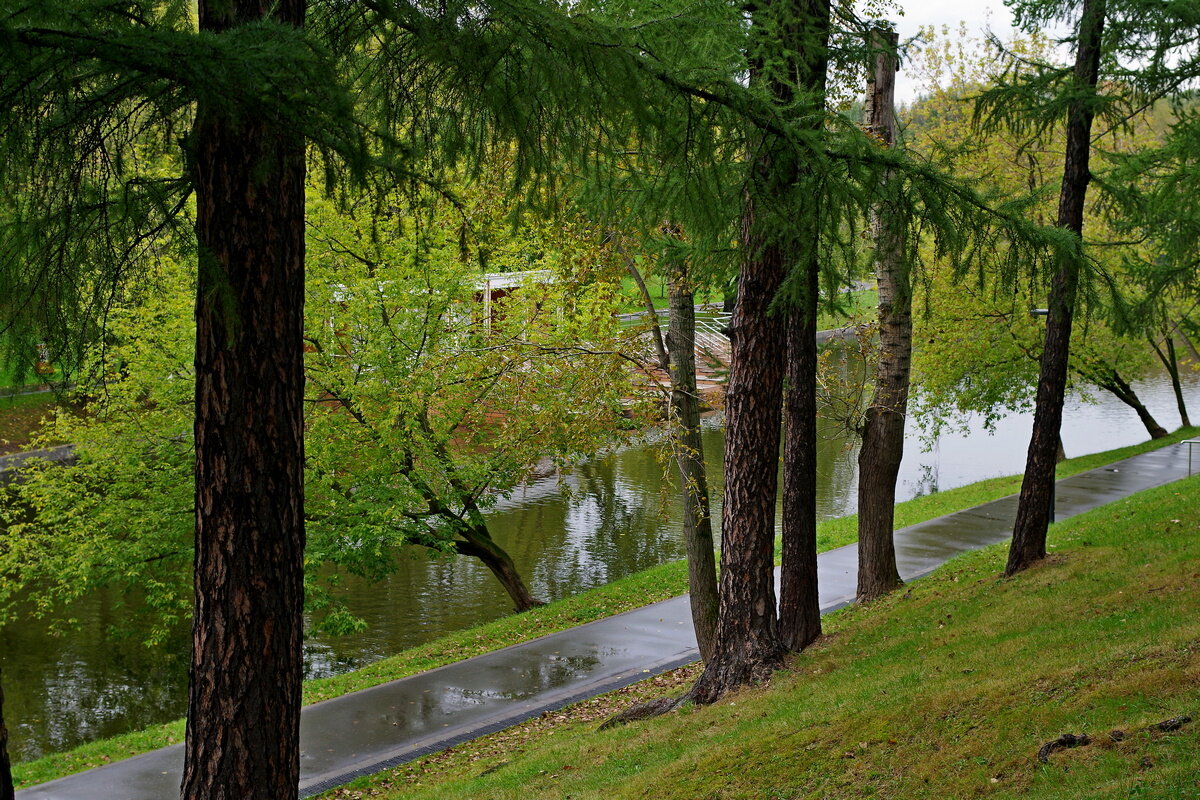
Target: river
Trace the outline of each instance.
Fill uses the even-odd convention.
[[[49,636],[43,620],[0,628],[0,656],[13,758],[22,760],[184,715],[188,630],[180,628],[166,645],[150,652],[134,638],[109,639],[106,629],[121,613],[116,596],[102,591],[71,610],[80,625],[67,635]],[[654,442],[645,442],[599,457],[561,481],[551,478],[534,482],[501,501],[488,517],[494,536],[509,551],[536,595],[546,600],[564,597],[684,555],[674,513],[677,500],[663,489],[663,463]],[[347,583],[347,599],[351,609],[369,623],[364,633],[334,639],[312,636],[305,645],[308,678],[344,672],[434,637],[503,616],[512,606],[484,567],[467,558],[431,558],[421,551],[404,560],[399,571],[384,584]],[[966,432],[943,435],[922,451],[917,432],[911,430],[897,490],[897,500],[1022,471],[1031,421],[1030,414],[1013,414],[999,421],[994,436],[972,423]],[[1132,410],[1103,392],[1094,405],[1072,397],[1066,410],[1062,441],[1069,456],[1075,456],[1144,441],[1147,436]],[[822,431],[818,480],[820,517],[827,518],[853,513],[857,487],[856,448],[827,424]],[[1162,424],[1170,430],[1179,424],[1172,395],[1165,379],[1136,385],[1140,394]],[[714,485],[719,487],[723,436],[718,417],[705,421],[705,449]],[[1193,408],[1200,408],[1200,375],[1189,371],[1186,394]]]

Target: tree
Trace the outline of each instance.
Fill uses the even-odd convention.
[[[707,478],[700,425],[700,406],[696,378],[695,347],[695,293],[685,256],[675,248],[668,247],[664,256],[669,279],[669,313],[668,348],[670,352],[672,381],[670,407],[673,426],[672,444],[679,473],[682,501],[682,526],[688,561],[689,602],[699,650],[703,660],[712,658],[719,607],[716,570]]]
[[[821,278],[822,190],[819,173],[810,168],[800,170],[801,185],[807,185],[808,201],[799,211],[792,266],[792,306],[787,315],[786,390],[784,404],[784,470],[781,573],[780,582],[780,636],[785,647],[798,652],[822,634],[817,579],[816,507],[817,495],[817,315]],[[799,100],[799,124],[814,132],[821,132],[826,111],[832,5],[825,0],[800,4],[797,25],[795,65]]]
[[[690,694],[698,704],[711,703],[733,688],[765,680],[782,661],[785,650],[779,635],[773,572],[774,519],[786,340],[782,326],[771,315],[772,304],[793,262],[781,216],[789,190],[797,183],[798,157],[777,133],[759,132],[753,145],[742,208],[741,259],[737,295],[729,328],[731,362],[726,387],[725,498],[723,508],[718,620],[712,656]],[[788,3],[772,2],[757,6],[750,26],[756,31],[750,50],[750,84],[783,108],[794,102],[796,87],[789,81],[798,51],[794,33],[779,48],[773,38],[784,34],[789,23],[806,23]],[[771,58],[783,55],[782,65]]]
[[[305,0],[266,4],[252,0],[200,0],[197,36],[187,3],[79,1],[48,6],[7,3],[3,13],[4,199],[11,220],[4,256],[4,287],[49,306],[121,283],[139,246],[162,229],[175,227],[195,191],[198,264],[196,376],[196,613],[183,796],[295,798],[297,782],[303,546],[302,340],[305,157],[308,150],[321,157],[330,189],[341,179],[436,183],[435,170],[514,138],[519,144],[514,181],[526,180],[552,156],[587,157],[611,144],[612,128],[597,124],[613,110],[649,130],[668,105],[650,101],[646,83],[693,102],[664,65],[644,64],[636,47],[610,47],[636,37],[535,5],[511,7],[495,18],[461,6],[437,12],[388,2],[315,4],[305,32]],[[172,176],[148,175],[133,146],[149,140],[166,152],[190,129],[182,144],[187,168]],[[427,113],[452,98],[459,115]]]
[[[444,209],[440,214],[388,223],[317,210],[310,214],[312,246],[310,295],[323,310],[310,315],[308,373],[317,406],[307,420],[315,452],[309,481],[316,498],[309,519],[334,530],[361,531],[368,541],[402,541],[479,558],[505,587],[519,612],[538,604],[505,551],[492,538],[483,512],[501,496],[528,478],[540,460],[563,466],[596,452],[616,437],[624,398],[631,396],[631,369],[621,353],[628,345],[611,311],[615,288],[604,262],[616,260],[595,229],[565,218],[526,225],[490,240],[491,262],[500,265],[510,251],[524,251],[524,265],[543,267],[506,297],[479,304],[470,266],[459,261],[462,243]],[[469,216],[478,228],[488,224],[485,202],[469,203]],[[466,204],[473,193],[463,191],[458,202]]]
[[[903,452],[912,346],[912,289],[905,237],[904,208],[889,192],[891,182],[885,173],[881,181],[881,200],[872,208],[875,261],[879,292],[878,327],[880,342],[872,400],[864,415],[859,455],[857,596],[860,602],[876,599],[900,585],[893,540],[895,487]],[[876,33],[876,55],[868,89],[866,128],[886,147],[897,146],[893,103],[897,38],[895,32],[885,29]]]
[[[487,195],[469,205],[473,248],[487,246],[494,264],[544,265],[540,280],[486,306],[477,299],[472,264],[462,262],[462,240],[443,206],[384,221],[370,219],[370,203],[340,211],[314,197],[308,213],[308,294],[305,415],[308,547],[306,601],[323,629],[353,625],[330,586],[344,570],[372,580],[387,576],[404,544],[480,558],[505,587],[519,611],[539,603],[489,532],[484,510],[522,481],[542,458],[564,465],[613,441],[631,371],[619,352],[625,341],[610,312],[614,288],[602,271],[604,256],[590,230],[565,221],[494,234]],[[34,510],[12,516],[10,534],[0,549],[0,570],[15,586],[30,583],[48,607],[100,585],[141,584],[148,614],[164,617],[160,625],[187,615],[187,604],[170,592],[187,578],[186,563],[191,552],[189,484],[193,470],[192,326],[187,318],[192,283],[175,259],[164,258],[155,269],[154,291],[139,303],[111,311],[106,342],[94,352],[92,401],[82,414],[62,413],[51,435],[76,443],[77,466],[36,469],[10,490],[14,507]]]
[[[195,611],[182,797],[295,798],[300,759],[299,734],[302,679],[304,525],[303,346],[305,148],[303,136],[270,120],[231,118],[224,109],[200,102],[192,129],[198,258],[196,325],[195,461],[196,465]],[[218,36],[266,18],[299,28],[305,21],[306,0],[285,0],[270,7],[249,0],[221,3],[199,3],[199,30]]]

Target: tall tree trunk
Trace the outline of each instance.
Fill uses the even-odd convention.
[[[699,704],[711,703],[737,687],[765,680],[781,662],[786,649],[779,635],[773,575],[774,530],[786,340],[784,326],[768,312],[785,276],[796,260],[794,229],[799,175],[796,151],[776,135],[764,132],[755,144],[744,191],[741,238],[742,261],[736,303],[729,328],[731,361],[726,393],[725,501],[723,506],[719,615],[714,652],[689,696]],[[812,20],[802,0],[767,0],[755,6],[751,28],[757,36],[750,57],[750,83],[764,86],[781,109],[792,109],[795,99],[796,54],[812,46]]]
[[[304,143],[298,136],[252,118],[230,118],[211,106],[199,106],[193,132],[199,254],[196,363],[196,501],[195,608],[182,798],[193,800],[285,800],[298,795],[303,619],[303,451]],[[272,15],[276,20],[299,27],[304,22],[304,1],[202,0],[199,7],[201,29],[214,34]]]
[[[760,232],[757,196],[767,200],[771,163],[761,156],[744,203],[742,238],[746,254],[741,273],[737,302],[730,325],[731,362],[726,391],[726,442],[724,464],[726,482],[722,524],[721,570],[719,580],[719,614],[714,651],[691,694],[698,704],[713,702],[732,689],[765,680],[780,665],[785,651],[778,634],[773,572],[774,527],[779,453],[785,339],[778,321],[769,317],[767,311],[787,271],[785,254],[777,242],[766,239]]]
[[[1051,517],[1055,474],[1055,457],[1061,423],[1069,356],[1069,345],[1078,284],[1078,261],[1063,260],[1054,278],[1049,298],[1045,342],[1042,357],[1033,428],[1005,575],[1012,575],[1045,557],[1047,529]],[[1105,0],[1083,0],[1074,73],[1076,97],[1069,104],[1064,172],[1056,225],[1082,238],[1085,196],[1089,181],[1090,132],[1092,124],[1100,58],[1101,40],[1105,18]]]
[[[1107,390],[1135,411],[1152,439],[1165,438],[1168,432],[1159,424],[1141,401],[1135,390],[1128,384],[1116,370],[1112,370],[1104,379],[1097,381],[1097,385]]]
[[[671,406],[674,419],[673,446],[680,477],[682,502],[682,524],[688,562],[688,580],[691,614],[701,657],[707,661],[713,656],[718,609],[717,582],[707,480],[700,424],[700,406],[696,381],[695,346],[695,304],[686,264],[675,264],[670,273],[668,347],[671,354],[672,376]]]
[[[11,770],[11,765],[8,750],[8,733],[3,714],[4,698],[2,678],[2,673],[0,673],[0,800],[14,800],[15,792]]]
[[[791,310],[788,320],[784,439],[784,475],[780,604],[780,634],[788,650],[799,651],[811,644],[822,633],[817,576],[817,539],[816,522],[817,474],[816,378],[817,360],[816,331],[819,266],[815,245],[804,269],[804,285],[799,306]],[[815,215],[811,221],[820,227]]]
[[[473,525],[464,525],[461,533],[463,540],[455,540],[455,548],[459,554],[478,558],[493,574],[508,594],[513,602],[515,611],[524,612],[536,607],[544,605],[543,601],[533,596],[508,553],[494,542],[486,528],[486,522],[481,529],[479,522]]]
[[[872,401],[865,414],[862,443],[859,454],[857,595],[860,603],[879,598],[900,585],[893,535],[896,480],[903,455],[904,431],[909,391],[912,343],[911,280],[904,250],[904,222],[890,190],[891,175],[883,175],[882,199],[871,210],[879,295],[878,320],[881,351],[877,367]],[[895,147],[896,129],[893,107],[898,37],[892,28],[876,27],[872,32],[873,67],[868,92],[866,127],[887,147]]]
[[[1156,354],[1167,371],[1170,378],[1182,427],[1191,427],[1180,379],[1177,352],[1174,344],[1172,332],[1166,331],[1164,338],[1165,349],[1159,347],[1153,336],[1148,337]]]
[[[816,374],[817,370],[817,309],[820,272],[821,188],[813,184],[811,170],[801,170],[802,181],[808,179],[804,210],[796,218],[795,264],[798,302],[787,317],[787,341],[786,390],[784,401],[784,473],[780,599],[780,637],[787,648],[796,652],[806,647],[822,634],[817,579],[817,428]],[[796,54],[797,84],[804,94],[802,108],[812,130],[821,130],[825,103],[831,4],[826,0],[800,0],[798,24],[804,27],[803,46]]]

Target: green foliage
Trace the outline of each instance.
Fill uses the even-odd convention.
[[[494,302],[487,317],[458,233],[449,222],[464,207],[432,202],[421,214],[384,220],[313,200],[309,227],[307,471],[308,601],[326,628],[356,626],[336,600],[336,585],[343,572],[377,579],[389,573],[401,545],[418,544],[438,553],[453,552],[464,526],[483,524],[481,512],[544,460],[558,468],[597,450],[615,437],[631,373],[620,354],[622,334],[610,312],[615,286],[605,275],[596,232],[566,221],[498,236],[500,225],[486,191],[470,209],[477,229],[491,228],[498,261],[539,255],[536,264],[549,268],[540,280]],[[191,281],[176,261],[165,259],[157,264],[158,289],[137,306],[112,309],[105,343],[96,348],[91,400],[83,414],[61,413],[50,436],[77,444],[78,466],[37,468],[8,491],[9,527],[0,549],[0,607],[7,608],[20,589],[34,598],[41,614],[103,584],[127,591],[132,611],[150,614],[155,638],[190,613],[193,448],[191,430],[193,399]]]
[[[1043,322],[1028,312],[1046,306],[1047,274],[1030,270],[1014,281],[980,270],[972,281],[960,281],[961,267],[938,258],[929,246],[922,243],[918,303],[924,313],[915,320],[915,354],[916,406],[931,429],[976,413],[989,425],[1008,411],[1030,408],[1036,391]],[[999,51],[960,32],[958,37],[926,31],[929,43],[913,64],[928,93],[913,109],[908,133],[912,147],[954,164],[957,171],[1002,194],[1027,193],[1038,200],[1027,211],[1037,221],[1052,221],[1063,156],[1063,121],[1034,128],[996,120],[982,137],[972,124],[970,96],[993,88],[991,73],[1009,57],[1028,63],[1052,58],[1051,44],[1043,36],[1018,37]],[[1115,371],[1129,381],[1147,373],[1153,359],[1141,327],[1130,325],[1130,309],[1146,296],[1142,273],[1130,267],[1148,257],[1148,241],[1128,236],[1127,220],[1109,195],[1102,194],[1088,203],[1085,232],[1088,257],[1083,296],[1084,319],[1072,329],[1071,370],[1086,383],[1107,382]],[[1098,170],[1154,145],[1158,137],[1152,115],[1140,115],[1096,138]]]

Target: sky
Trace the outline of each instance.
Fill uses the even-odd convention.
[[[952,29],[957,27],[960,21],[966,22],[970,33],[978,35],[987,25],[1004,40],[1011,29],[1012,14],[1001,0],[895,0],[905,13],[897,19],[897,29],[902,42],[916,35],[921,26],[932,25],[936,26],[949,25]],[[916,97],[916,88],[912,80],[901,72],[897,75],[896,94],[897,103],[911,102]]]

